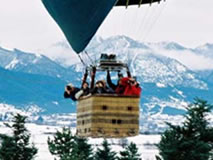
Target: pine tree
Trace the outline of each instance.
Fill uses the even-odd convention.
[[[25,126],[26,120],[26,119],[27,117],[19,114],[15,115],[12,121],[13,123],[12,125],[6,124],[5,125],[13,130],[13,135],[11,136],[4,135],[0,135],[0,139],[1,143],[0,148],[0,159],[3,160],[29,160],[33,159],[37,152],[37,150],[33,145],[29,143],[30,135],[30,134],[26,128]]]
[[[81,138],[75,137],[75,141],[73,150],[72,151],[72,155],[75,159],[76,160],[91,160],[95,159],[93,158],[93,154],[92,152],[93,150],[90,144],[88,144],[88,140],[84,138]]]
[[[95,159],[98,160],[113,160],[117,159],[116,154],[116,152],[113,152],[112,149],[111,149],[109,144],[105,138],[102,144],[103,149],[102,147],[102,149],[98,148],[96,152]]]
[[[131,142],[128,146],[126,146],[124,151],[120,151],[120,158],[119,156],[118,160],[143,160],[139,157],[141,157],[139,153],[138,154],[138,149],[135,143]]]
[[[48,136],[48,145],[50,153],[57,156],[62,160],[91,160],[93,159],[92,154],[92,149],[91,145],[88,144],[87,139],[79,138],[75,136],[73,136],[69,128],[63,128],[62,131],[57,131],[55,135],[53,140],[51,140]]]
[[[74,143],[74,137],[71,132],[69,128],[63,128],[61,132],[59,131],[58,130],[54,136],[54,138],[52,141],[49,136],[47,141],[50,153],[54,155],[57,155],[62,160],[67,160],[73,155],[71,154]]]
[[[0,160],[14,160],[14,158],[16,155],[16,150],[17,150],[14,138],[6,135],[1,134],[0,137],[0,143],[1,141],[0,148]]]
[[[159,149],[161,157],[165,160],[207,160],[211,158],[212,158],[213,144],[213,128],[209,126],[209,122],[206,118],[207,114],[210,113],[213,106],[209,104],[205,101],[200,99],[195,99],[194,103],[193,104],[188,106],[187,108],[187,112],[185,117],[186,119],[183,124],[182,126],[175,126],[169,123],[168,122],[169,129],[167,129],[161,137],[161,142],[157,145]],[[156,158],[160,159],[160,157]]]

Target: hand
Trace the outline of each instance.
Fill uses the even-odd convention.
[[[92,70],[91,74],[91,78],[93,76],[95,76],[95,74]]]

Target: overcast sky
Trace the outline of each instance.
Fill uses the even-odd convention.
[[[142,41],[156,42],[163,41],[172,41],[177,42],[187,47],[194,47],[208,42],[213,44],[213,0],[168,0],[158,5],[147,6],[139,8],[137,7],[130,7],[126,10],[125,8],[119,8],[112,11],[99,30],[98,34],[104,37],[108,37],[112,35],[123,34],[135,39]],[[8,48],[18,48],[27,51],[37,51],[47,47],[56,42],[64,39],[63,33],[46,11],[40,0],[0,0],[0,46]]]

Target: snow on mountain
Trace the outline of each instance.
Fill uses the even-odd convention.
[[[23,108],[21,109],[17,109],[17,107],[15,107],[15,106],[2,103],[0,103],[0,121],[11,121],[13,116],[16,114],[20,114],[28,117],[30,118],[28,120],[32,121],[36,120],[34,119],[41,111],[42,113],[42,109],[35,105],[29,106],[24,109]]]
[[[194,49],[194,51],[198,54],[202,54],[209,57],[209,58],[213,58],[213,44],[207,43]]]
[[[62,66],[66,67],[76,63],[80,62],[77,55],[72,49],[68,43],[68,42],[64,40],[65,41],[60,41],[48,47],[43,49],[41,52],[41,53],[45,53],[45,55],[49,57],[52,60],[56,62],[61,64]]]
[[[195,74],[183,65],[177,61],[173,59],[162,56],[151,54],[153,53],[147,53],[143,54],[136,50],[131,52],[131,56],[135,58],[131,60],[128,61],[131,61],[131,67],[133,71],[134,74],[138,76],[143,83],[147,82],[156,83],[160,83],[169,86],[183,85],[184,86],[197,88],[204,89],[208,89],[207,84],[204,82],[198,79]]]
[[[146,43],[146,45],[147,45],[154,50],[164,49],[165,50],[174,50],[179,51],[188,50],[188,48],[186,48],[183,46],[177,43],[173,42],[159,42],[157,43]]]
[[[209,63],[208,62],[204,65],[208,66],[212,66],[203,70],[199,70],[198,73],[209,82],[213,83],[213,66],[212,68],[213,64],[213,44],[207,43],[205,44],[194,49],[193,48],[193,53],[194,51],[197,55],[201,55],[207,58],[208,58]],[[209,64],[210,62],[212,64]]]
[[[5,66],[5,69],[13,69],[16,65],[16,64],[20,63],[19,62],[15,57],[9,64]]]
[[[17,49],[15,49],[12,51],[1,48],[0,49],[0,66],[4,68],[9,70],[23,72],[27,73],[45,75],[55,77],[59,77],[64,80],[68,81],[72,79],[70,78],[74,75],[72,70],[68,70],[62,66],[48,58],[48,57],[38,54],[24,52]]]
[[[2,103],[0,103],[0,122],[3,121],[10,121],[12,120],[14,115],[19,114],[26,116],[27,116],[27,122],[45,125],[58,126],[76,127],[76,114],[74,113],[53,114],[47,115],[41,115],[41,114],[44,110],[38,106],[34,105],[30,105],[23,108],[18,108],[15,106]]]
[[[134,40],[128,37],[124,36],[114,36],[106,39],[103,39],[99,42],[98,43],[96,39],[94,42],[92,40],[91,42],[86,49],[88,53],[93,54],[97,54],[98,52],[98,56],[101,53],[113,53],[118,50],[126,50],[128,48],[139,48],[145,50],[149,49],[149,46],[148,46],[144,44]],[[97,44],[94,44],[95,43]]]
[[[200,55],[206,58],[209,61],[206,61],[205,66],[208,66],[205,69],[197,71],[197,73],[198,73],[205,79],[209,82],[213,83],[213,66],[212,68],[213,64],[213,44],[207,43],[205,44],[200,46],[194,49],[191,50],[198,55]]]
[[[1,56],[0,62],[1,66],[7,69],[14,69],[18,68],[23,65],[24,66],[26,66],[31,63],[36,63],[40,59],[43,57],[38,55],[29,53],[27,54],[17,49],[15,49],[12,51],[1,48],[0,49],[0,58]]]

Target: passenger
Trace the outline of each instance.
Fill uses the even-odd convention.
[[[123,94],[125,89],[125,86],[123,86],[121,80],[123,77],[120,73],[119,78],[119,79],[116,85],[112,83],[109,71],[108,69],[107,74],[107,82],[110,88],[117,94]]]
[[[89,95],[90,91],[88,82],[83,82],[82,87],[79,92],[76,93],[75,98],[78,100],[80,97]]]
[[[89,94],[90,92],[89,83],[88,82],[84,82],[82,86],[83,93],[82,96],[85,96]]]
[[[114,91],[110,88],[108,87],[105,80],[99,80],[103,83],[103,87],[107,94],[108,93],[114,93]]]
[[[126,78],[122,79],[122,82],[126,84],[125,88],[124,95],[131,95],[140,96],[141,94],[141,89],[138,82],[133,78]]]
[[[97,81],[95,85],[95,89],[94,87],[91,92],[93,94],[99,93],[97,94],[107,93],[106,88],[105,90],[103,81]]]
[[[70,98],[74,101],[75,101],[80,97],[76,96],[79,95],[77,93],[81,90],[79,88],[72,86],[74,85],[70,83],[65,87],[64,98]]]

